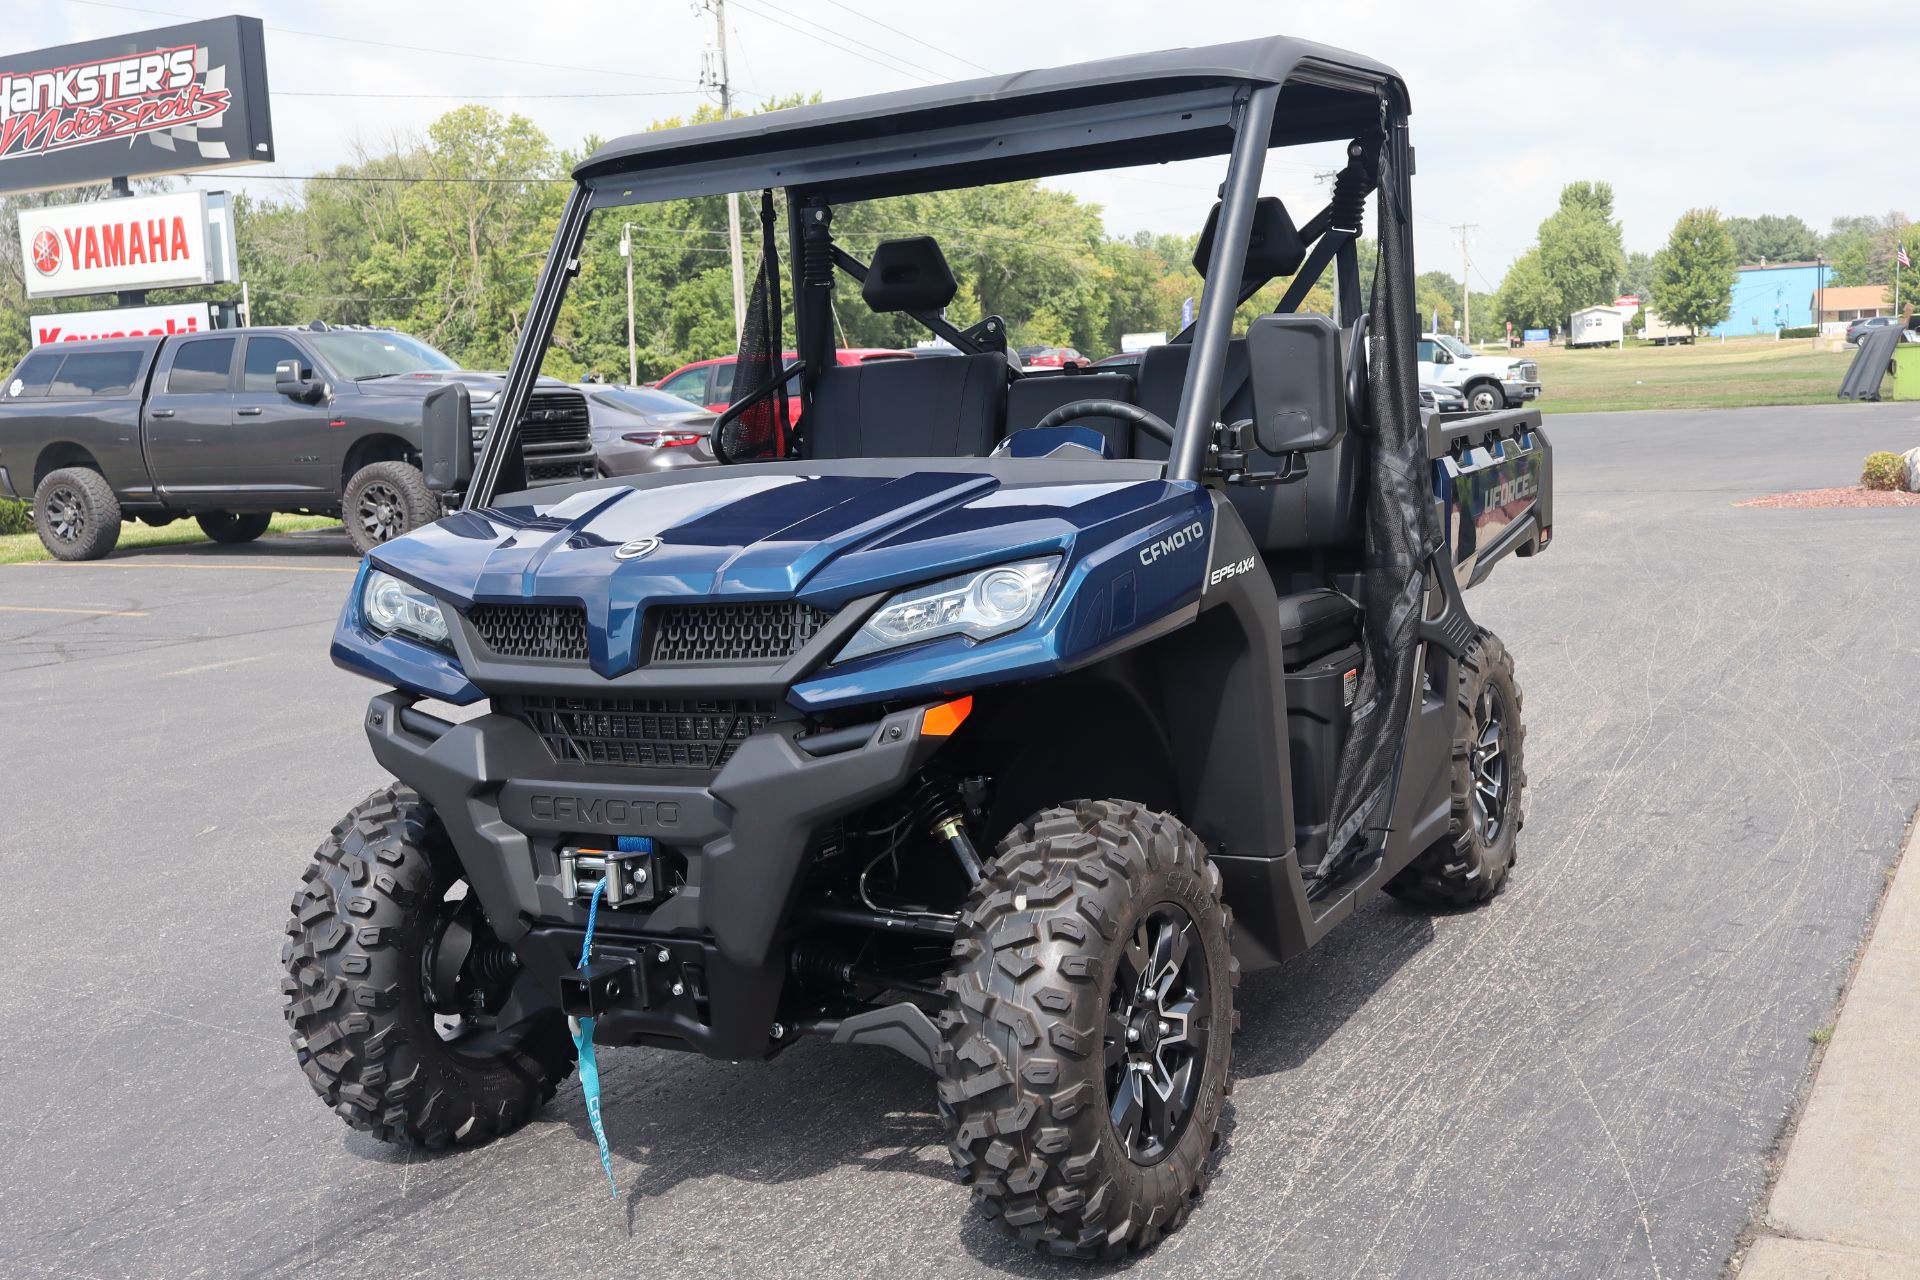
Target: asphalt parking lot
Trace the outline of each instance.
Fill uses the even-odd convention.
[[[1245,982],[1229,1153],[1192,1223],[1138,1266],[1182,1275],[1714,1277],[1762,1198],[1775,1145],[1804,1088],[1808,1068],[1920,792],[1920,593],[1913,584],[1920,525],[1910,510],[1741,510],[1752,494],[1851,482],[1866,451],[1920,446],[1916,405],[1550,418],[1556,449],[1556,542],[1546,557],[1504,565],[1469,603],[1514,649],[1526,701],[1531,802],[1514,884],[1487,910],[1431,919],[1382,900],[1300,960]],[[609,1203],[573,1082],[530,1128],[485,1149],[414,1157],[347,1131],[312,1095],[287,1046],[278,993],[280,929],[306,857],[337,816],[384,780],[363,746],[358,713],[373,688],[326,662],[326,638],[353,569],[343,538],[321,533],[232,548],[155,549],[95,564],[0,567],[0,794],[7,802],[0,880],[0,1274],[28,1276],[1055,1275],[1087,1270],[1022,1255],[975,1218],[951,1176],[926,1076],[890,1055],[804,1043],[771,1065],[735,1065],[645,1050],[601,1055],[620,1198]]]

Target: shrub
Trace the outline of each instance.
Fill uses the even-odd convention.
[[[1905,464],[1901,455],[1885,451],[1877,451],[1866,456],[1860,481],[1865,489],[1892,491],[1904,488]]]
[[[27,504],[20,502],[0,499],[0,535],[28,533],[33,530],[31,510]]]
[[[1782,339],[1788,339],[1811,338],[1817,336],[1819,332],[1818,328],[1813,326],[1784,328],[1780,330],[1778,336]]]

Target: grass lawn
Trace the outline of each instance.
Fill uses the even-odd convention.
[[[1854,352],[1851,348],[1839,352],[1815,351],[1808,340],[1745,339],[1721,343],[1705,339],[1693,346],[1608,348],[1570,351],[1556,348],[1515,352],[1537,361],[1544,390],[1537,406],[1547,414],[1644,409],[1687,409],[1832,403]]]
[[[115,552],[132,547],[175,545],[208,541],[195,520],[188,518],[158,528],[137,522],[124,523]],[[0,536],[0,565],[12,564],[53,559],[34,532]],[[271,523],[268,535],[337,526],[338,520],[318,516],[276,515]]]

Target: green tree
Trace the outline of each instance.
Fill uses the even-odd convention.
[[[1802,219],[1794,215],[1761,215],[1757,217],[1732,217],[1725,220],[1726,229],[1734,241],[1737,264],[1779,263],[1812,260],[1820,251],[1820,238]]]
[[[1848,216],[1835,218],[1823,245],[1823,256],[1833,267],[1833,285],[1887,284],[1892,280],[1895,242],[1901,230],[1910,225],[1905,213],[1894,211],[1881,216]]]
[[[1419,275],[1415,282],[1416,310],[1423,327],[1436,323],[1438,332],[1450,334],[1454,332],[1462,301],[1461,289],[1458,281],[1443,271],[1429,271]]]
[[[1654,275],[1653,256],[1644,252],[1635,251],[1627,255],[1620,283],[1620,294],[1638,296],[1644,305],[1651,295]]]
[[[1612,218],[1613,188],[1606,182],[1574,182],[1563,188],[1558,208],[1539,228],[1539,266],[1559,303],[1554,318],[1554,327],[1563,327],[1572,311],[1614,300],[1626,266],[1620,225]]]
[[[1655,257],[1654,300],[1661,315],[1668,323],[1688,326],[1695,335],[1728,318],[1737,256],[1733,239],[1715,208],[1690,209],[1676,222],[1667,244]]]
[[[1557,289],[1543,266],[1541,250],[1537,247],[1522,254],[1509,268],[1496,298],[1495,308],[1503,324],[1510,321],[1516,330],[1531,328],[1553,328],[1563,325],[1568,314]]]

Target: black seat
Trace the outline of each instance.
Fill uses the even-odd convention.
[[[1022,377],[1007,389],[1006,424],[1008,434],[1033,427],[1051,411],[1065,404],[1088,399],[1105,399],[1134,404],[1135,380],[1129,373],[1100,371]],[[1100,432],[1106,440],[1109,453],[1115,458],[1132,458],[1134,454],[1131,424],[1111,417],[1089,417],[1075,422]]]
[[[1307,478],[1283,485],[1230,487],[1229,496],[1262,553],[1288,552],[1345,545],[1359,541],[1363,506],[1359,488],[1365,446],[1362,432],[1349,429],[1334,448],[1306,455]],[[1170,344],[1147,349],[1139,367],[1137,403],[1173,425],[1194,349],[1188,344]],[[1252,392],[1244,338],[1229,342],[1224,366],[1219,421],[1229,423],[1252,418]],[[1167,446],[1142,435],[1136,443],[1136,456],[1166,458]],[[1282,460],[1252,449],[1249,464],[1259,470],[1277,470]]]
[[[890,360],[827,368],[818,375],[802,431],[805,455],[814,458],[985,456],[999,439],[1006,412],[1007,368],[1003,353],[990,352],[949,357]],[[933,237],[919,236],[882,241],[876,248],[862,284],[862,298],[874,313],[936,313],[951,301],[958,289],[954,277]]]
[[[1291,672],[1311,665],[1358,643],[1360,634],[1360,614],[1358,605],[1346,595],[1330,588],[1318,588],[1279,597],[1279,617],[1285,667]]]
[[[806,456],[814,458],[984,456],[997,442],[1005,416],[1007,389],[1005,356],[996,353],[938,358],[892,360],[827,368],[818,377],[812,402],[802,422]]]

